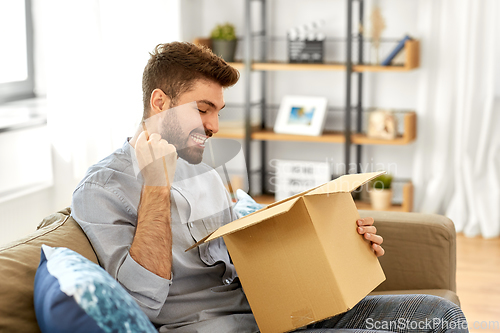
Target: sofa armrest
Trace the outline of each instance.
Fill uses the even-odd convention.
[[[386,254],[379,259],[386,276],[386,280],[374,291],[433,289],[446,289],[456,292],[456,237],[454,223],[445,216],[415,213],[364,211],[359,210],[361,217],[370,216],[374,218],[378,234],[384,238],[383,246]]]

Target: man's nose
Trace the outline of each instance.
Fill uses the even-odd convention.
[[[217,113],[212,113],[206,117],[204,123],[204,127],[208,130],[209,130],[214,134],[218,132],[219,128],[219,118]]]

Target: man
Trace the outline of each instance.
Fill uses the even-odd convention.
[[[208,50],[191,44],[174,42],[157,46],[144,70],[143,81],[144,114],[142,124],[136,134],[114,153],[90,168],[73,194],[72,215],[86,233],[98,256],[101,265],[126,289],[161,332],[257,332],[258,328],[222,239],[199,246],[197,250],[183,251],[212,231],[236,218],[228,194],[216,172],[201,162],[206,140],[218,132],[218,114],[224,107],[223,89],[235,84],[239,77],[238,72]],[[423,312],[427,315],[456,319],[464,318],[459,309],[447,301],[429,296],[408,297],[368,297],[347,313],[315,326],[365,328],[364,323],[368,317],[375,319],[393,318],[397,314],[408,317]],[[382,238],[377,235],[371,217],[358,221],[358,232],[371,242],[376,256],[383,255]]]

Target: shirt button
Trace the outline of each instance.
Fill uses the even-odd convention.
[[[225,279],[224,283],[225,281],[225,284],[230,284],[231,283],[230,279]]]
[[[193,228],[194,224],[191,222],[190,224],[189,222],[189,227],[192,228]]]

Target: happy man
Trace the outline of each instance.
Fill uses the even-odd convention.
[[[235,84],[239,78],[238,72],[208,50],[189,43],[174,42],[157,46],[145,68],[143,76],[143,97],[144,107],[142,123],[136,134],[125,142],[123,147],[90,168],[73,194],[72,215],[85,232],[97,254],[100,263],[132,296],[160,332],[257,332],[258,328],[224,243],[221,238],[199,246],[197,250],[184,251],[215,229],[236,219],[229,196],[216,171],[201,162],[206,140],[218,132],[218,116],[224,105],[223,90]],[[375,321],[394,319],[394,315],[401,313],[411,319],[414,314],[424,314],[430,318],[464,319],[460,310],[450,302],[437,297],[421,295],[417,296],[375,296],[366,298],[350,311],[314,326],[320,327],[364,329],[367,317]],[[370,242],[376,255],[383,255],[382,238],[377,235],[371,218],[358,220],[358,232]]]

